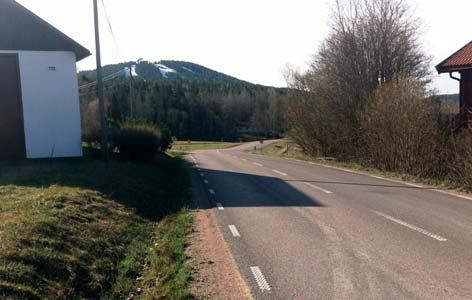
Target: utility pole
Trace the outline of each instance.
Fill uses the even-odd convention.
[[[130,90],[129,97],[130,97],[129,101],[130,107],[130,119],[133,119],[134,117],[133,103],[134,99],[133,82],[133,77],[132,70],[133,66],[131,64],[129,69],[130,75],[130,82],[129,86]]]
[[[99,101],[100,120],[101,128],[101,148],[104,160],[108,163],[108,144],[107,127],[106,118],[105,103],[103,87],[103,82],[101,64],[101,58],[100,43],[99,30],[98,9],[97,0],[93,0],[94,12],[95,33],[96,53],[97,75],[97,89]]]

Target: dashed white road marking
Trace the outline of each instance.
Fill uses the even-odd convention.
[[[240,158],[241,161],[246,161],[248,160],[244,158]]]
[[[222,204],[220,203],[215,204],[217,205],[218,210],[224,210],[224,208]]]
[[[260,167],[263,167],[263,165],[259,163],[255,162],[253,164]]]
[[[311,187],[321,191],[327,194],[333,194],[333,192],[322,188],[316,185],[306,182],[305,183],[305,184]]]
[[[203,177],[206,175],[204,173],[200,173],[200,176]]]
[[[395,218],[391,216],[385,214],[378,211],[373,210],[373,212],[389,220],[413,230],[423,234],[427,236],[442,242],[447,241],[447,239],[441,236],[435,234],[423,229],[413,225],[407,223],[401,220]]]
[[[288,176],[288,174],[282,172],[275,169],[272,170],[272,171],[283,176]]]
[[[215,195],[215,190],[211,189],[209,189],[209,193],[213,195]]]
[[[209,181],[208,180],[204,180],[205,185],[206,184],[209,184]]]
[[[234,237],[240,237],[240,234],[238,230],[235,225],[230,225],[228,226],[231,232]]]
[[[250,268],[250,269],[259,287],[262,291],[266,291],[269,292],[271,291],[271,287],[270,286],[266,280],[259,267],[255,266],[251,267]]]

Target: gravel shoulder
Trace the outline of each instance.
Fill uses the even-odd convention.
[[[217,223],[214,213],[211,209],[205,209],[203,210],[197,210],[192,213],[194,220],[194,227],[189,238],[190,245],[187,249],[187,254],[190,258],[188,264],[192,267],[193,271],[191,285],[191,293],[198,299],[252,299],[250,292],[241,275],[231,254]]]

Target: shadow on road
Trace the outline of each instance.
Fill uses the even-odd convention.
[[[350,182],[335,181],[305,180],[287,180],[287,182],[303,182],[317,184],[324,184],[345,185],[361,186],[374,187],[392,188],[407,189],[428,190],[435,190],[439,188],[434,187],[418,187],[401,184],[370,184],[366,183]]]
[[[208,192],[211,188],[216,194],[209,193],[210,199],[210,206],[214,207],[216,203],[220,203],[225,207],[325,207],[325,204],[316,199],[307,195],[291,186],[285,181],[275,177],[260,176],[251,174],[223,171],[218,170],[202,169],[198,171],[194,168],[192,176],[194,186],[200,186]],[[206,179],[209,183],[204,183]],[[202,208],[208,208],[210,207],[199,207]]]

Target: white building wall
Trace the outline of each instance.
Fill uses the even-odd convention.
[[[74,52],[36,51],[0,51],[4,53],[18,53],[19,59],[23,109],[27,158],[70,157],[77,157],[82,156],[82,150],[80,108],[76,67],[76,58]]]

